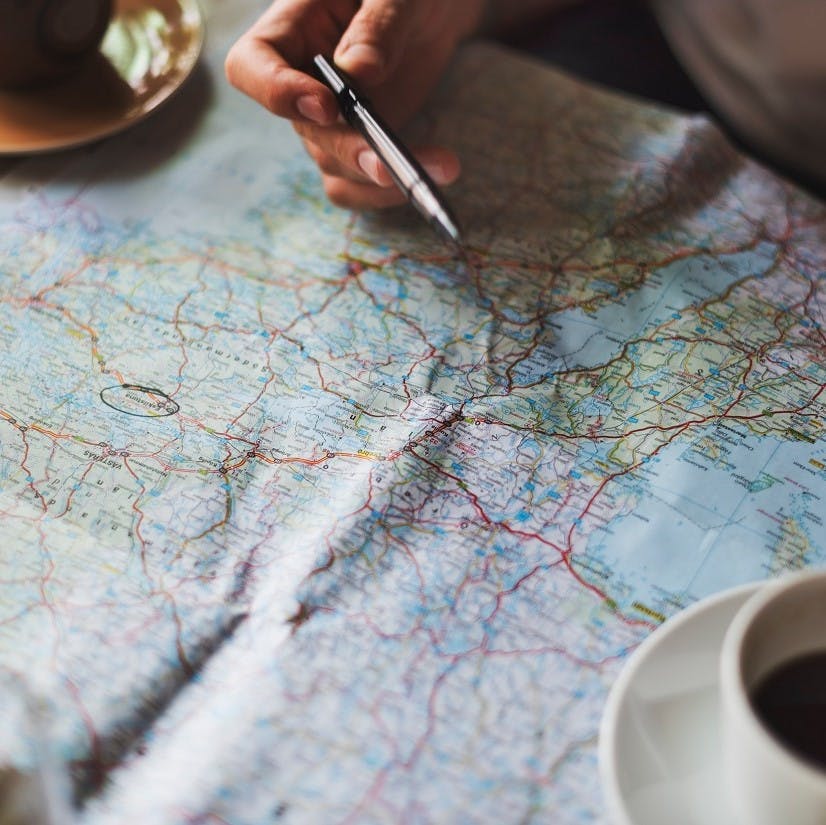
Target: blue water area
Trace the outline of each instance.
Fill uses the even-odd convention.
[[[699,254],[695,257],[678,260],[658,270],[655,277],[618,301],[605,304],[594,312],[587,312],[580,308],[565,311],[553,316],[554,326],[552,339],[519,365],[518,375],[521,381],[537,380],[558,370],[579,366],[591,367],[603,364],[616,354],[627,341],[649,335],[656,326],[680,316],[680,310],[685,310],[702,300],[721,293],[729,286],[747,275],[763,273],[771,266],[776,249],[771,244],[762,244],[753,249],[719,258]],[[675,347],[683,347],[682,342],[674,342]]]

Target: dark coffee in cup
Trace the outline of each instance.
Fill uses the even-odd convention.
[[[112,0],[0,0],[0,87],[17,88],[52,80],[71,71],[87,56],[96,50],[107,28],[112,12]]]
[[[720,656],[719,685],[722,759],[725,788],[736,821],[748,825],[824,825],[826,821],[826,763],[823,749],[826,728],[826,570],[812,570],[782,577],[756,590],[739,610],[726,631]]]
[[[756,713],[766,728],[787,748],[815,766],[826,771],[826,650],[795,657],[776,666],[753,689],[751,699]]]

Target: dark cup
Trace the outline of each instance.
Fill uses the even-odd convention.
[[[79,66],[86,57],[97,49],[109,24],[113,4],[112,0],[0,0],[0,87],[17,88],[43,83],[63,76]]]

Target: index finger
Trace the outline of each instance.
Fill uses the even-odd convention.
[[[300,70],[311,65],[313,56],[318,52],[332,53],[348,23],[357,4],[354,0],[277,0],[264,13],[230,50],[226,62],[226,74],[231,83],[277,115],[291,119],[304,119],[320,125],[328,125],[336,120],[338,108],[331,93],[311,75]]]
[[[329,125],[337,121],[338,107],[330,91],[321,83],[309,75],[292,67],[276,50],[271,44],[249,33],[236,42],[227,55],[225,70],[230,83],[275,114],[291,120],[304,120],[320,125]]]

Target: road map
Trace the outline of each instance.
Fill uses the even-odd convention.
[[[654,628],[691,602],[735,584],[826,561],[826,208],[736,152],[712,124],[605,92],[496,47],[476,44],[464,52],[418,128],[423,139],[457,146],[465,172],[449,197],[468,235],[466,254],[447,248],[414,212],[359,216],[331,207],[292,129],[225,86],[220,63],[239,21],[213,3],[210,46],[199,78],[154,120],[95,148],[16,165],[0,183],[0,578],[0,656],[5,713],[0,733],[0,762],[26,772],[48,758],[66,778],[79,823],[578,823],[606,821],[595,761],[603,702],[628,656]],[[185,106],[203,97],[201,118],[183,127]]]

